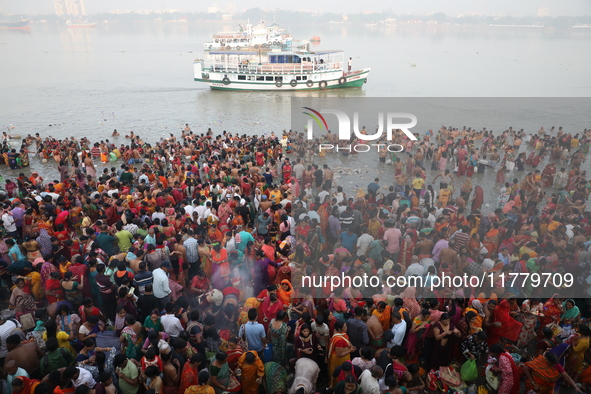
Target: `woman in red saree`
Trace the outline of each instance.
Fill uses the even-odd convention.
[[[498,326],[494,325],[489,328],[487,333],[489,346],[499,342],[501,338],[506,338],[513,342],[516,342],[522,327],[522,324],[513,319],[510,315],[511,307],[507,300],[502,300],[494,310],[493,319],[495,323],[499,323],[502,325]]]
[[[462,159],[459,159],[458,169],[457,174],[457,176],[464,176],[466,175],[469,161],[467,157],[463,157]]]
[[[50,279],[45,282],[45,295],[47,299],[49,304],[52,304],[56,302],[60,301],[64,299],[64,294],[63,289],[61,285],[61,277],[60,273],[56,271],[51,273]]]
[[[551,323],[559,323],[562,313],[560,295],[556,293],[544,304],[542,314],[543,312],[544,316],[540,318],[541,327],[544,327]]]
[[[259,308],[259,323],[263,324],[266,333],[268,330],[270,321],[276,317],[278,311],[283,310],[284,306],[282,302],[278,299],[276,290],[274,290],[269,292],[269,296],[265,297]]]
[[[226,232],[230,230],[228,223],[229,218],[232,213],[232,209],[229,207],[225,200],[221,200],[217,213],[218,219],[219,217],[218,228],[224,236]]]
[[[498,361],[498,365],[493,367],[491,370],[501,376],[501,383],[498,389],[498,394],[517,394],[520,390],[520,373],[511,355],[504,350],[500,344],[494,344],[490,347],[490,351]]]
[[[35,379],[31,379],[27,377],[23,376],[19,376],[14,379],[11,384],[12,393],[19,394],[34,394],[36,388],[40,383],[40,381]]]
[[[481,186],[477,185],[475,188],[474,197],[472,201],[471,213],[476,211],[481,209],[484,199],[484,192]]]
[[[183,367],[180,382],[178,393],[182,393],[184,394],[186,389],[191,386],[198,384],[198,367],[200,363],[199,360],[199,356],[195,353],[191,358],[191,359],[186,361],[185,365]]]
[[[503,184],[505,183],[505,179],[506,169],[505,165],[502,165],[500,169],[497,171],[496,178],[496,183],[500,183]]]
[[[233,371],[235,370],[238,364],[238,361],[244,352],[242,348],[238,343],[237,338],[233,337],[228,342],[229,347],[226,351],[227,357],[228,355],[227,361],[230,369]]]
[[[549,188],[553,186],[554,182],[554,175],[556,172],[556,167],[555,163],[549,163],[544,169],[541,174],[543,183],[544,183],[544,188]]]
[[[213,245],[213,250],[211,251],[212,271],[212,283],[215,289],[221,290],[225,288],[228,283],[228,279],[230,272],[227,250],[225,248],[221,248],[221,244],[217,243]]]

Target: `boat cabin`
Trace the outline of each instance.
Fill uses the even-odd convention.
[[[344,55],[343,51],[337,50],[332,51],[310,52],[271,52],[264,54],[257,51],[237,51],[233,52],[217,51],[211,51],[205,68],[211,72],[216,72],[250,74],[264,73],[275,74],[292,74],[333,72],[342,70],[345,63]]]

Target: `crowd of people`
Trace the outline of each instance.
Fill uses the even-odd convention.
[[[376,157],[392,178],[375,180],[348,196],[323,152],[316,156],[318,143],[337,143],[332,133],[312,142],[296,131],[260,136],[192,132],[187,124],[180,138],[171,135],[152,144],[131,132],[123,139],[115,129],[110,140],[64,139],[27,135],[20,148],[5,153],[5,164],[18,171],[30,157],[57,163],[59,180],[34,172],[5,179],[1,204],[0,270],[3,298],[10,304],[0,314],[0,361],[5,393],[216,394],[226,393],[355,394],[446,392],[550,393],[563,386],[581,392],[591,386],[590,348],[591,294],[591,213],[585,209],[590,187],[583,167],[591,138],[591,129],[575,134],[553,129],[530,134],[510,128],[497,136],[491,131],[445,127],[408,142],[401,132],[394,141],[406,147],[405,152],[380,151]],[[356,277],[366,275],[380,277],[380,286],[302,287],[303,277]],[[527,277],[516,281],[501,281],[502,274],[571,274],[571,286],[547,282],[543,287]],[[429,287],[441,275],[491,278],[489,286]],[[390,277],[422,278],[423,287],[385,285]],[[472,185],[473,177],[491,178],[486,197],[482,181]],[[348,144],[364,143],[355,137]]]

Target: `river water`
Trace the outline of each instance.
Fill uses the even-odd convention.
[[[101,24],[93,29],[72,29],[53,24],[33,23],[30,32],[0,30],[1,81],[0,126],[14,134],[38,133],[56,137],[85,136],[93,140],[108,138],[115,127],[123,134],[132,130],[152,142],[172,132],[178,136],[182,125],[189,123],[195,132],[205,132],[210,126],[215,132],[268,133],[290,128],[290,108],[292,92],[216,92],[193,80],[192,65],[194,58],[203,58],[202,45],[213,33],[234,28],[231,23],[191,23],[139,22],[130,24],[116,23]],[[321,37],[320,49],[344,49],[346,56],[353,56],[354,68],[372,67],[367,83],[362,89],[296,93],[301,97],[591,97],[591,31],[564,31],[544,29],[473,28],[454,26],[436,26],[381,28],[336,24],[302,26],[287,26],[296,39],[310,39],[314,34]],[[378,164],[375,156],[346,157],[329,155],[326,159],[331,164],[346,167],[354,166],[370,173],[391,177],[391,168]],[[30,170],[39,170],[51,177],[56,175],[53,163],[43,165],[32,157]],[[566,122],[564,114],[554,113],[544,125],[546,129]],[[346,178],[346,190],[367,182],[368,176]],[[491,173],[482,181],[493,189],[495,176]],[[444,123],[456,126],[466,125],[464,118]],[[480,129],[488,125],[484,116],[481,124],[467,124]],[[438,129],[443,122],[437,122],[429,128]],[[521,128],[518,123],[504,126]],[[530,118],[526,123],[540,124]],[[4,166],[1,172],[11,175]],[[124,142],[124,136],[115,141]]]

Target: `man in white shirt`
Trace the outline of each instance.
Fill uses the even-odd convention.
[[[113,198],[114,193],[115,194],[119,194],[118,195],[120,194],[119,189],[112,189],[108,191],[107,192],[108,196],[112,198]]]
[[[319,192],[317,196],[319,197],[321,203],[323,203],[326,197],[330,195],[329,191],[325,190],[321,190],[323,191]]]
[[[301,182],[305,168],[305,166],[301,163],[301,159],[299,157],[297,160],[297,164],[293,166],[292,170],[294,174],[296,179],[300,182]]]
[[[197,212],[198,216],[198,223],[200,224],[207,219],[207,218],[211,212],[211,201],[206,201],[206,203],[197,207],[194,212]]]
[[[161,316],[160,320],[165,332],[172,338],[177,338],[183,330],[182,326],[179,319],[174,315],[174,308],[173,304],[169,302],[165,308],[166,313]]]
[[[16,221],[9,209],[5,209],[3,214],[2,217],[3,224],[8,236],[14,238],[18,237],[17,227],[16,225]]]
[[[391,315],[391,318],[394,324],[391,331],[394,335],[393,339],[387,344],[387,347],[390,348],[396,345],[402,345],[406,332],[406,327],[407,327],[406,323],[402,318],[399,312],[393,311]]]
[[[160,206],[156,206],[155,209],[155,211],[152,215],[151,220],[154,221],[155,219],[159,219],[161,221],[166,218],[166,215],[162,212],[162,208]]]
[[[22,326],[16,319],[6,319],[0,315],[0,358],[4,359],[9,353],[6,346],[6,339],[11,335],[15,333],[21,335],[24,341],[24,334],[22,330],[16,330]]]
[[[171,265],[169,261],[164,261],[161,265],[161,267],[154,270],[153,273],[153,293],[155,297],[159,299],[159,308],[164,308],[170,301],[170,296],[171,290],[169,285],[168,274],[167,276],[168,271],[172,269]]]
[[[405,276],[406,278],[413,277],[421,277],[425,275],[426,270],[420,263],[419,265],[418,256],[414,255],[412,257],[412,262],[410,266],[406,269]]]
[[[364,394],[381,394],[380,387],[378,380],[383,376],[383,370],[379,365],[375,365],[370,369],[368,369],[363,372],[360,377],[360,382],[361,392]]]
[[[195,209],[192,205],[187,205],[183,207],[185,214],[189,216],[190,217],[192,217],[192,215]]]
[[[362,234],[357,240],[357,253],[356,251],[357,256],[365,256],[367,252],[367,250],[369,246],[374,240],[372,236],[367,233],[367,229],[366,225],[361,227]]]
[[[93,378],[91,373],[85,369],[73,366],[69,366],[63,371],[62,378],[65,380],[71,380],[74,387],[79,387],[77,386],[85,385],[92,388],[97,384]]]

